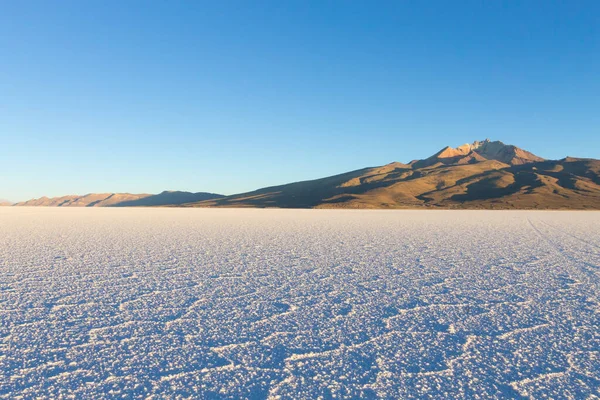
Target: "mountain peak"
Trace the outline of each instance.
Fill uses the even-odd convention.
[[[485,158],[499,161],[511,165],[519,165],[543,161],[544,159],[535,155],[532,153],[512,145],[507,145],[500,141],[491,141],[488,139],[480,142],[474,142],[472,146],[473,150]]]
[[[493,141],[493,142],[488,138],[487,138],[482,141],[475,141],[471,144],[470,145],[472,149],[476,149],[487,145],[491,143],[496,143],[502,145],[504,145],[504,143],[500,141]]]
[[[513,145],[507,145],[500,141],[491,141],[488,137],[484,140],[464,144],[455,148],[448,146],[444,148],[429,158],[412,163],[413,167],[420,168],[431,166],[440,163],[445,165],[460,164],[469,164],[489,160],[495,160],[510,165],[520,165],[535,162],[544,161],[544,159]]]
[[[451,158],[463,156],[467,155],[471,150],[468,146],[469,145],[463,145],[465,146],[460,146],[456,148],[451,148],[453,147],[448,146],[444,148],[439,152],[435,155],[437,158]]]

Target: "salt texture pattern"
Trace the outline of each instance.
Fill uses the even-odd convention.
[[[580,398],[600,396],[600,212],[462,211],[342,211],[310,210],[1,208],[0,213],[0,397],[153,398],[451,398],[478,397]]]

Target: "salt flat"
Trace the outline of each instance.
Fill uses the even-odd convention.
[[[443,211],[341,211],[309,210],[0,208],[0,396],[103,398],[107,397],[200,398],[488,398],[524,397],[579,398],[600,396],[600,212]]]

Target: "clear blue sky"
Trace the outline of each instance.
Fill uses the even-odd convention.
[[[165,189],[235,193],[275,184],[321,177],[363,167],[427,157],[446,145],[456,145],[488,137],[517,145],[546,158],[561,158],[567,155],[600,158],[600,1],[287,1],[3,1],[0,12],[0,149],[3,174],[0,179],[0,197],[16,201],[44,195],[83,194],[90,192],[159,192]]]

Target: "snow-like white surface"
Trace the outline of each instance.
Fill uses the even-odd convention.
[[[0,398],[72,395],[77,398],[123,397],[268,398],[495,398],[518,397],[582,398],[600,394],[600,212],[257,210],[0,208]]]

